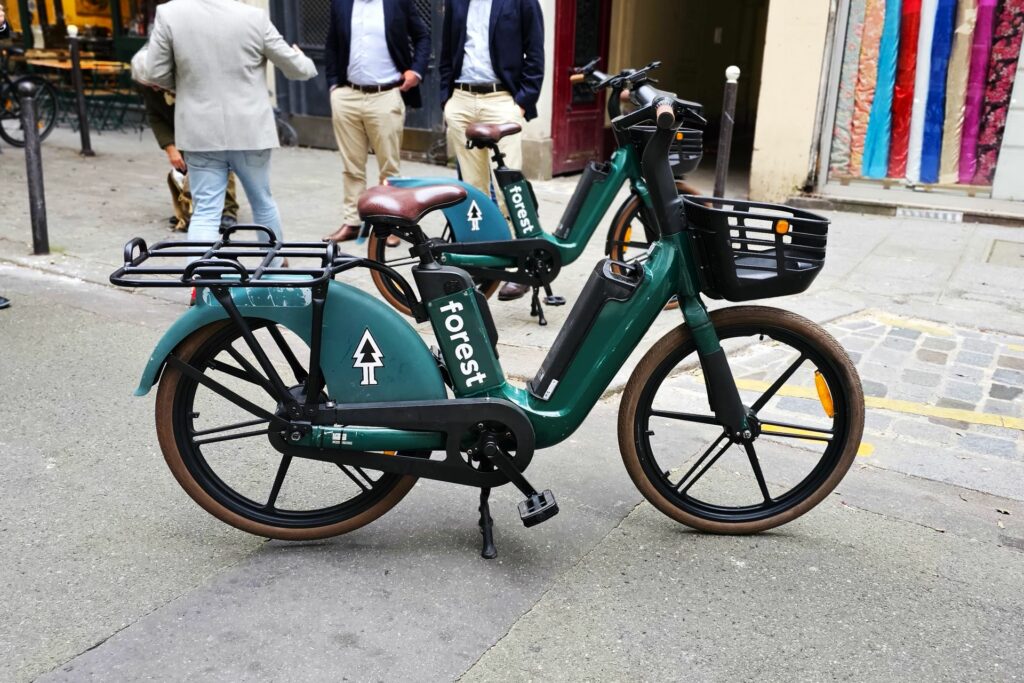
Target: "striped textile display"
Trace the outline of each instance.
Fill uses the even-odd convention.
[[[928,98],[926,104],[925,121],[922,146],[921,183],[938,183],[945,114],[947,71],[952,47],[956,6],[956,0],[939,0],[933,35]]]
[[[946,89],[946,103],[939,176],[939,182],[946,184],[956,183],[959,178],[960,154],[967,88],[973,39],[977,16],[977,0],[960,0],[957,10],[956,26],[948,70]]]
[[[863,176],[870,178],[883,178],[887,175],[890,142],[892,129],[892,106],[899,50],[901,9],[901,0],[887,0],[885,7],[885,18],[880,45],[876,91],[872,106],[866,138],[863,165]]]
[[[901,12],[901,32],[897,73],[893,98],[893,112],[892,135],[888,173],[890,177],[901,178],[906,176],[911,116],[913,102],[921,12],[921,0],[903,0]]]

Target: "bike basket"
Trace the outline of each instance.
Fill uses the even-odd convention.
[[[702,158],[703,152],[703,133],[700,129],[686,128],[679,128],[675,133],[669,153],[669,159],[674,177],[679,178],[696,170]],[[654,126],[633,126],[629,131],[638,155],[642,157],[647,144],[656,129]]]
[[[738,200],[692,196],[683,196],[684,210],[700,273],[701,289],[707,296],[735,301],[743,301],[790,295],[805,291],[818,275],[824,264],[829,221],[823,217],[791,207]]]

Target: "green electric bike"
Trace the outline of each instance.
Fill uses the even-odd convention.
[[[492,155],[495,190],[503,196],[512,226],[489,196],[466,182],[449,178],[394,177],[387,180],[390,186],[405,188],[457,184],[467,191],[466,199],[440,210],[444,225],[423,228],[435,257],[445,265],[457,266],[469,272],[480,291],[489,299],[503,281],[520,283],[532,287],[531,313],[541,325],[546,325],[543,305],[562,306],[566,298],[552,294],[552,285],[563,267],[579,260],[623,186],[629,186],[629,194],[616,209],[605,239],[605,254],[615,260],[626,261],[644,252],[657,237],[657,228],[644,197],[647,191],[638,159],[655,127],[640,124],[621,131],[613,129],[617,147],[608,161],[588,163],[556,229],[552,233],[542,229],[535,192],[520,170],[507,167],[498,143],[505,137],[521,133],[519,123],[476,124],[466,127],[467,147],[486,150]],[[699,103],[687,103],[683,125],[675,131],[668,155],[679,193],[697,193],[682,178],[697,168],[702,157],[704,120]],[[634,83],[646,82],[649,73],[661,67],[658,61],[636,70],[628,69],[611,76],[597,70],[598,59],[576,70],[571,79],[575,87],[588,89],[595,97],[607,91],[607,113],[610,121],[621,116],[620,95]],[[415,256],[399,253],[371,231],[368,242],[368,258],[405,273],[419,261]],[[410,306],[396,282],[377,270],[371,274],[378,291],[397,310],[410,316]]]
[[[358,529],[396,506],[419,476],[478,488],[483,557],[496,556],[489,496],[491,488],[511,483],[526,496],[518,510],[526,527],[548,520],[559,511],[552,491],[535,488],[525,474],[536,450],[558,446],[577,430],[668,301],[678,295],[684,323],[657,342],[636,367],[621,398],[617,439],[627,471],[644,496],[667,516],[697,529],[719,533],[754,533],[791,521],[821,502],[845,475],[857,452],[864,424],[863,394],[855,368],[840,345],[818,325],[787,311],[751,305],[707,311],[700,294],[740,301],[795,293],[808,288],[824,263],[828,221],[813,214],[771,205],[678,196],[667,154],[688,104],[637,80],[631,89],[637,111],[614,119],[615,130],[654,126],[639,162],[658,236],[643,257],[626,263],[605,259],[597,266],[536,376],[524,387],[506,380],[496,352],[497,334],[486,302],[466,270],[440,262],[419,225],[427,213],[463,202],[466,190],[456,185],[373,188],[360,199],[360,214],[379,237],[396,234],[413,245],[415,291],[398,272],[376,261],[337,254],[332,243],[276,243],[270,231],[257,225],[231,228],[215,243],[162,243],[149,247],[137,237],[125,246],[125,265],[110,276],[117,285],[198,287],[197,302],[170,328],[152,355],[136,394],[146,394],[157,381],[156,427],[163,454],[175,477],[192,498],[220,520],[253,534],[292,541],[321,538]],[[439,347],[430,350],[406,320],[383,302],[334,278],[355,268],[369,268],[396,281],[417,320],[430,321]],[[293,268],[273,267],[286,256]]]

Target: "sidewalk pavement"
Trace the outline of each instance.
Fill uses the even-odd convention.
[[[639,355],[678,321],[678,313],[665,313],[584,427],[566,444],[538,455],[530,476],[556,491],[563,513],[541,527],[525,531],[514,518],[515,492],[496,491],[499,561],[479,561],[472,494],[456,487],[422,481],[396,510],[364,530],[319,544],[266,543],[224,526],[193,505],[165,470],[152,430],[152,401],[129,396],[149,351],[184,303],[179,293],[125,292],[105,285],[127,239],[138,234],[151,243],[168,237],[164,160],[148,135],[96,135],[97,158],[80,159],[70,132],[59,129],[44,147],[52,256],[31,257],[23,155],[12,149],[0,156],[0,291],[15,303],[0,315],[0,389],[14,408],[0,426],[0,450],[9,456],[0,515],[0,554],[8,558],[0,602],[9,609],[0,626],[0,680],[92,680],[306,680],[341,679],[479,680],[680,678],[685,680],[962,678],[1010,679],[1021,670],[1024,486],[1024,307],[1020,299],[1022,230],[833,213],[828,268],[807,294],[773,302],[824,323],[852,354],[864,379],[869,408],[864,450],[836,495],[811,514],[775,532],[752,538],[719,538],[690,533],[645,504],[622,470],[613,430],[619,391]],[[274,157],[274,186],[289,239],[317,239],[336,226],[340,205],[340,161],[327,151],[281,150]],[[505,366],[516,379],[531,377],[570,308],[548,308],[549,328],[537,327],[523,301],[493,304]],[[564,270],[554,289],[573,302],[602,251],[603,228],[580,261]],[[543,225],[555,225],[576,179],[565,178],[537,184]],[[449,170],[408,163],[408,175],[446,175]]]

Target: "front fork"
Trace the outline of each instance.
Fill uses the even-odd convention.
[[[741,398],[725,352],[716,333],[705,305],[699,297],[699,288],[695,278],[696,272],[691,251],[685,234],[675,234],[666,239],[676,242],[676,246],[684,256],[680,262],[678,301],[684,320],[693,336],[704,375],[709,405],[720,424],[724,425],[731,438],[744,439],[749,428],[747,411]]]

